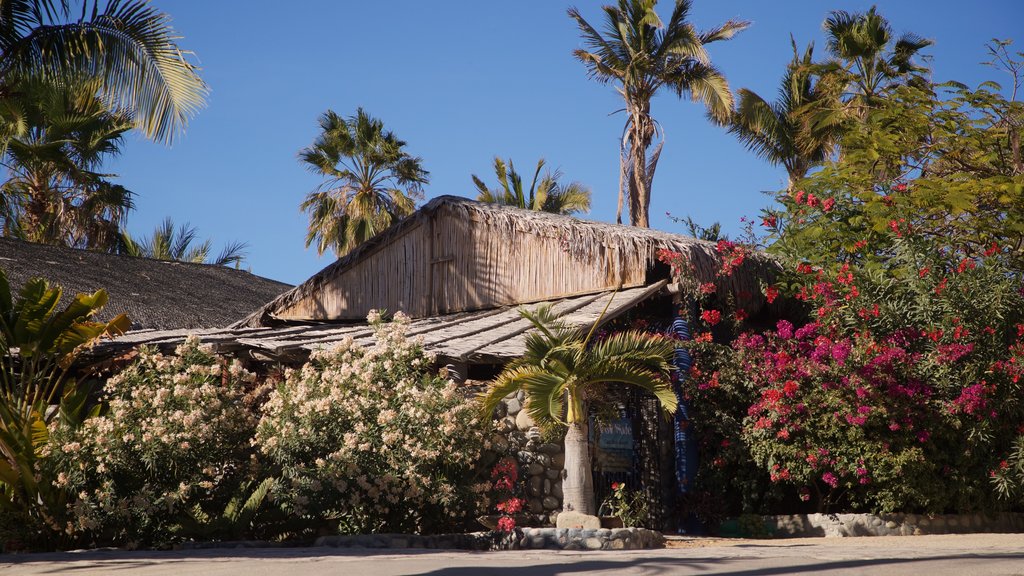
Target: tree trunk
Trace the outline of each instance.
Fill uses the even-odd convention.
[[[569,424],[565,439],[565,453],[563,483],[563,509],[589,515],[596,515],[597,511],[595,501],[592,470],[588,439],[588,426],[585,419],[583,422]]]

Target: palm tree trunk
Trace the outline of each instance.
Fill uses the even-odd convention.
[[[565,511],[573,511],[589,515],[597,515],[595,500],[591,462],[588,438],[588,426],[585,420],[569,424],[565,439],[565,453],[563,487],[563,507]]]
[[[650,188],[648,184],[651,180],[647,173],[647,152],[650,147],[654,132],[653,122],[649,114],[649,101],[632,106],[630,134],[630,154],[632,166],[632,177],[630,181],[630,217],[631,225],[645,228],[649,228],[649,221],[648,210],[650,202]]]

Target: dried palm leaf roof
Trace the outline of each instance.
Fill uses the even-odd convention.
[[[662,249],[680,253],[688,258],[694,268],[695,276],[702,282],[715,282],[719,287],[732,293],[744,308],[752,310],[762,306],[760,283],[772,279],[778,270],[778,264],[764,253],[757,252],[749,255],[735,273],[726,278],[718,275],[722,257],[715,243],[687,236],[650,229],[591,221],[572,217],[481,202],[454,196],[441,196],[433,199],[417,211],[359,246],[345,256],[330,264],[303,283],[284,293],[233,326],[238,327],[274,324],[275,314],[318,292],[355,263],[371,256],[376,250],[421,224],[442,214],[484,223],[495,233],[508,237],[515,235],[528,234],[558,238],[567,252],[580,262],[597,261],[600,251],[612,249],[617,252],[622,268],[648,270],[657,262],[657,252]],[[606,291],[608,286],[595,286],[593,292]]]
[[[192,335],[217,352],[258,361],[294,364],[304,362],[312,351],[329,347],[349,337],[360,346],[372,346],[375,342],[373,327],[363,322],[344,324],[324,323],[271,327],[240,327],[199,330],[151,330],[133,331],[111,340],[104,341],[84,352],[81,362],[87,364],[102,362],[144,345],[169,353]],[[525,352],[525,336],[534,326],[520,315],[520,307],[503,307],[496,309],[462,313],[411,320],[406,335],[420,340],[426,350],[445,362],[470,363],[501,363],[520,356]],[[664,280],[651,285],[616,292],[612,291],[555,300],[550,303],[552,312],[567,325],[588,328],[596,323],[604,324],[660,291],[668,283]],[[535,303],[521,307],[533,311],[541,304]]]

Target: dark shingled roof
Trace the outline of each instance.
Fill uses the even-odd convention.
[[[223,266],[154,260],[31,243],[9,238],[0,238],[0,265],[15,293],[31,277],[42,277],[63,287],[65,295],[94,291],[103,288],[109,293],[109,301],[99,318],[108,319],[120,313],[126,313],[132,322],[132,329],[214,328],[226,326],[246,316],[291,287],[286,284]]]

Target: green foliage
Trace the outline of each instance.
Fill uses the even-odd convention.
[[[104,3],[83,1],[81,9],[72,10],[69,0],[5,0],[0,25],[0,65],[6,73],[0,83],[0,137],[18,134],[23,125],[18,110],[8,99],[17,84],[26,79],[43,81],[55,87],[86,78],[97,80],[99,98],[113,110],[122,111],[147,138],[169,143],[184,127],[188,120],[204,103],[207,88],[176,43],[178,37],[170,24],[170,18],[143,0],[111,0]]]
[[[739,104],[729,123],[729,130],[753,153],[772,164],[785,166],[789,177],[789,187],[806,176],[808,171],[826,160],[839,134],[838,126],[813,122],[811,117],[820,110],[838,104],[838,98],[833,88],[837,81],[827,73],[821,73],[821,78],[815,77],[813,59],[813,44],[808,46],[802,56],[798,51],[795,42],[792,38],[793,56],[780,83],[778,100],[770,103],[751,90],[739,89]]]
[[[562,173],[557,170],[553,173],[547,170],[538,182],[545,163],[543,159],[539,160],[528,191],[524,193],[522,177],[515,171],[511,158],[507,164],[497,156],[494,160],[495,173],[501,189],[491,189],[476,175],[471,176],[478,191],[478,201],[566,215],[589,211],[591,194],[589,189],[576,181],[564,186],[558,182]]]
[[[598,515],[606,515],[620,518],[624,527],[644,527],[649,516],[648,504],[646,496],[642,491],[629,490],[624,483],[619,482],[611,484],[612,492],[601,505]]]
[[[522,389],[526,394],[525,409],[535,421],[579,424],[587,419],[589,398],[600,393],[606,384],[621,383],[636,386],[653,394],[668,413],[675,409],[676,399],[667,382],[675,344],[666,338],[635,331],[615,333],[599,341],[591,342],[591,335],[563,324],[548,306],[543,305],[535,311],[521,310],[522,316],[531,322],[536,329],[526,334],[526,354],[509,364],[490,386],[483,400],[485,412],[489,414],[505,396]]]
[[[0,511],[6,518],[4,525],[36,545],[50,540],[63,529],[62,521],[69,495],[62,487],[52,485],[41,472],[41,464],[51,447],[51,426],[57,423],[68,428],[77,428],[86,416],[87,386],[79,386],[68,371],[82,349],[89,346],[102,337],[122,333],[130,324],[125,316],[121,315],[106,323],[91,320],[107,302],[106,291],[76,295],[62,310],[58,309],[62,294],[61,287],[52,287],[42,279],[29,280],[14,300],[5,275],[0,270]],[[50,409],[56,400],[56,409]]]
[[[867,117],[861,128],[844,135],[842,161],[832,162],[800,184],[800,189],[778,195],[780,209],[769,211],[771,251],[795,260],[830,267],[842,262],[882,269],[893,252],[893,242],[907,235],[917,236],[975,258],[996,245],[1000,254],[1018,270],[1024,261],[1024,175],[1018,166],[1021,152],[1014,150],[1008,128],[1024,121],[1024,107],[986,86],[973,90],[949,83],[939,93],[906,86],[898,88]]]
[[[360,107],[354,116],[344,119],[330,109],[319,118],[321,133],[311,146],[300,151],[299,158],[314,173],[328,178],[324,183],[308,195],[301,205],[302,210],[309,212],[310,222],[306,240],[307,247],[315,242],[320,255],[332,248],[339,258],[414,210],[415,200],[422,196],[422,185],[428,183],[429,173],[421,167],[422,160],[407,153],[404,149],[406,143],[384,129],[383,122],[373,118]]]
[[[131,128],[131,120],[123,114],[109,112],[106,103],[96,96],[98,81],[81,80],[57,87],[42,81],[20,82],[6,98],[18,107],[24,126],[7,144],[2,160],[10,175],[0,189],[5,199],[0,217],[5,234],[20,237],[30,241],[96,249],[110,248],[116,240],[118,229],[133,206],[131,192],[110,180],[111,175],[99,172],[104,160],[119,153],[124,133]]]
[[[234,242],[227,244],[215,258],[211,260],[212,241],[207,239],[196,245],[197,229],[187,223],[175,227],[172,219],[168,217],[154,229],[151,235],[145,238],[133,238],[125,232],[121,232],[121,252],[128,255],[164,260],[198,263],[206,263],[226,266],[231,265],[240,266],[245,260],[246,243]]]

